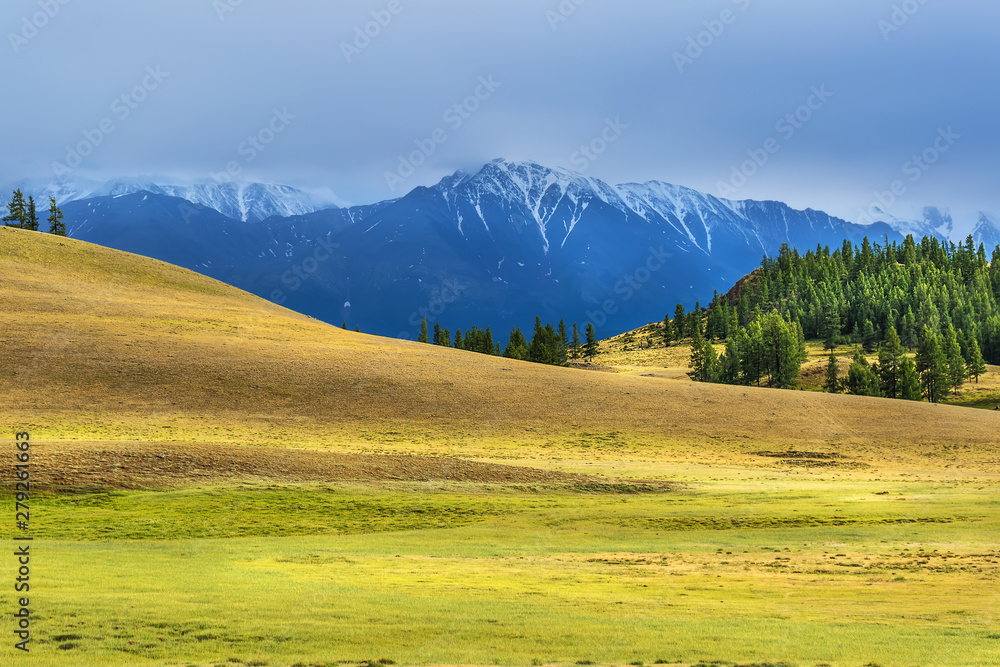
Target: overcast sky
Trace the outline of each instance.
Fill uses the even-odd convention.
[[[3,135],[0,182],[53,178],[66,167],[69,179],[153,176],[169,180],[229,177],[331,189],[341,202],[366,203],[397,196],[461,168],[469,171],[498,156],[572,168],[611,182],[662,180],[737,199],[778,199],[799,208],[814,207],[852,220],[897,182],[889,212],[906,217],[924,205],[999,211],[1000,3],[977,0],[660,0],[395,0],[351,1],[307,0],[4,0],[2,14]]]

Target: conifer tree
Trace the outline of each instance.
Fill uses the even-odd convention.
[[[894,326],[890,326],[886,335],[886,339],[879,351],[878,371],[882,392],[885,397],[894,399],[899,397],[902,366],[904,355],[902,345]]]
[[[584,352],[586,357],[591,361],[593,361],[593,357],[597,354],[598,346],[594,329],[592,323],[588,322],[585,337],[585,343]]]
[[[862,329],[862,345],[866,353],[871,353],[875,351],[878,342],[876,332],[873,324],[870,319],[866,319],[863,324]]]
[[[663,321],[662,332],[662,337],[665,347],[669,347],[674,339],[674,328],[669,316],[665,316]]]
[[[26,229],[34,231],[37,231],[39,226],[39,221],[36,208],[36,204],[33,196],[29,195],[24,227]]]
[[[841,332],[841,320],[839,310],[834,302],[830,299],[825,308],[823,327],[823,331],[824,349],[828,349],[832,350],[836,347],[837,341]]]
[[[970,337],[969,348],[969,357],[966,366],[968,378],[974,378],[977,384],[980,376],[986,373],[986,365],[982,355],[980,347],[975,337]]]
[[[342,322],[342,328],[343,330],[347,330],[347,327],[346,320]]]
[[[464,349],[463,337],[460,329],[456,329],[454,340],[454,348],[459,349]]]
[[[842,382],[839,376],[839,361],[831,348],[828,360],[824,385],[824,389],[830,393],[840,393],[842,386]]]
[[[441,328],[439,323],[434,323],[432,343],[436,345],[441,345]]]
[[[959,393],[966,378],[966,362],[962,355],[957,333],[953,325],[949,323],[948,329],[945,333],[943,344],[943,351],[947,360],[949,386],[953,392]]]
[[[495,346],[492,335],[491,328],[487,327],[483,336],[482,353],[490,355],[494,354]]]
[[[685,338],[687,333],[685,324],[686,320],[685,310],[682,304],[678,303],[676,307],[673,322],[674,333],[677,341],[681,341]]]
[[[428,326],[426,317],[424,317],[421,323],[420,330],[418,337],[418,342],[425,343],[429,343]],[[346,322],[345,327],[346,329]]]
[[[27,221],[27,205],[24,199],[23,193],[19,188],[13,191],[12,201],[7,206],[8,210],[8,214],[2,217],[3,222],[12,227],[24,228]]]
[[[741,383],[742,372],[741,372],[738,335],[735,330],[727,337],[725,352],[719,358],[718,382],[732,385]]]
[[[856,395],[877,397],[883,396],[877,375],[859,348],[855,353],[852,363],[849,369],[846,384],[849,393]]]
[[[691,351],[689,359],[689,369],[688,376],[695,381],[700,382],[707,382],[709,373],[709,362],[705,342],[702,337],[699,328],[693,328],[690,347]]]
[[[907,350],[912,350],[918,343],[918,331],[912,308],[908,306],[907,311],[903,318],[902,332],[901,339],[902,344],[906,346]]]
[[[916,359],[916,368],[919,374],[922,394],[929,402],[936,403],[946,396],[948,391],[948,365],[946,356],[941,347],[939,337],[929,326],[925,325],[922,332]]]
[[[574,322],[572,332],[571,352],[573,360],[579,359],[581,352],[581,344],[578,327],[577,323]]]
[[[49,224],[49,233],[59,236],[67,236],[65,222],[63,221],[64,215],[58,206],[55,198],[50,196],[50,204],[48,220]]]
[[[921,390],[920,379],[914,361],[909,357],[905,357],[901,367],[898,398],[905,400],[917,401],[921,401]]]
[[[527,358],[528,344],[523,334],[518,327],[514,326],[509,337],[508,343],[503,353],[503,357],[514,359],[523,360]]]

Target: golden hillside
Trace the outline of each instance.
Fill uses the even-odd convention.
[[[1000,416],[986,411],[847,396],[697,384],[663,378],[549,367],[345,331],[295,313],[195,273],[146,258],[44,234],[4,228],[0,230],[0,382],[6,387],[0,422],[53,440],[219,442],[491,457],[599,457],[608,449],[654,459],[667,451],[695,455],[709,446],[743,454],[765,447],[854,448],[880,460],[902,456],[902,445],[917,457],[950,446],[992,465]]]

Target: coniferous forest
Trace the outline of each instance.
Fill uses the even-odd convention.
[[[846,378],[839,378],[832,351],[826,380],[826,390],[893,398],[939,400],[985,372],[985,362],[1000,363],[1000,247],[994,248],[989,259],[982,244],[976,247],[970,235],[961,246],[925,236],[919,243],[909,236],[901,243],[871,244],[867,237],[859,247],[848,241],[834,251],[822,246],[802,254],[784,245],[776,258],[765,257],[760,267],[724,296],[716,294],[708,308],[685,314],[679,305],[673,320],[664,321],[664,337],[669,340],[692,336],[691,378],[701,381],[793,388],[805,356],[805,339],[821,339],[828,350],[845,343],[859,345]],[[712,341],[725,341],[725,351],[717,356]],[[869,363],[866,356],[878,353],[878,362]],[[915,359],[906,353],[916,351]]]

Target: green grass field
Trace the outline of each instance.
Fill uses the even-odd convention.
[[[13,432],[30,429],[36,453],[31,504],[33,642],[28,657],[13,650],[15,557],[0,560],[0,665],[299,665],[651,665],[842,667],[984,666],[1000,664],[1000,437],[1000,416],[991,411],[795,391],[700,385],[685,380],[683,348],[636,350],[608,340],[596,362],[612,373],[547,367],[340,331],[177,268],[70,240],[0,228],[0,365],[2,450],[13,456]],[[9,500],[0,538],[13,545],[13,472],[8,464],[2,486]],[[998,389],[993,373],[957,400],[982,401]],[[482,467],[453,475],[461,460]]]
[[[1000,516],[995,498],[995,479],[950,480],[882,475],[863,480],[808,471],[774,469],[749,473],[717,471],[675,491],[607,495],[566,488],[428,484],[378,488],[354,485],[252,485],[51,496],[37,502],[39,571],[36,664],[353,664],[384,658],[402,664],[654,663],[787,663],[795,665],[989,665],[1000,659],[998,593]]]

